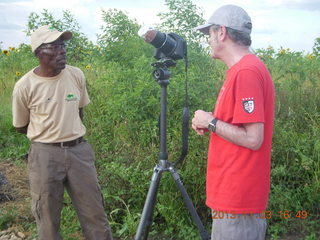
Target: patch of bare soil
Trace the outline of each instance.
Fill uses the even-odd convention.
[[[33,223],[33,217],[30,208],[30,202],[29,185],[26,164],[22,163],[22,164],[18,166],[8,161],[0,160],[0,209],[2,217],[8,215],[6,216],[11,216],[9,221],[3,227],[7,227],[7,229],[0,230],[0,240],[12,239],[30,239],[31,233],[25,232],[22,228],[23,223]]]
[[[0,204],[3,205],[3,204],[8,205],[19,203],[26,202],[27,198],[29,198],[29,186],[26,165],[22,164],[19,166],[9,162],[0,162]],[[14,201],[14,203],[11,202]]]

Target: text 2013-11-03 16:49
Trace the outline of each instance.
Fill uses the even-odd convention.
[[[308,216],[308,211],[304,210],[292,211],[286,210],[274,212],[272,211],[264,211],[260,213],[256,214],[250,213],[251,212],[240,214],[236,214],[233,212],[226,212],[213,210],[212,213],[212,219],[236,219],[241,217],[245,218],[249,218],[253,219],[254,218],[259,219],[257,218],[264,219],[270,219],[274,218],[287,219],[294,219],[292,218],[301,219],[306,219]]]

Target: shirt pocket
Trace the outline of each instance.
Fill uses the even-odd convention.
[[[46,99],[44,99],[32,105],[30,109],[31,109],[31,111],[34,115],[46,117],[47,116],[56,108],[57,103],[54,99],[48,98]]]

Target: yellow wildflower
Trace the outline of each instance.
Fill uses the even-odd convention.
[[[282,48],[281,48],[279,52],[280,55],[281,53],[281,55],[286,53],[286,50]]]
[[[9,56],[10,55],[9,52],[8,50],[3,50],[2,52],[3,54]],[[9,54],[9,55],[8,55],[8,54]]]
[[[308,60],[312,60],[314,57],[314,55],[312,54],[307,54],[306,57]]]
[[[17,77],[21,76],[21,72],[17,71],[16,72],[16,76],[19,76]]]
[[[87,65],[86,68],[88,71],[91,69],[91,65]]]

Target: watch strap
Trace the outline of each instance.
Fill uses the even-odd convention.
[[[214,118],[209,124],[208,126],[208,130],[212,132],[215,132],[216,130],[216,124],[218,120],[218,118]]]

